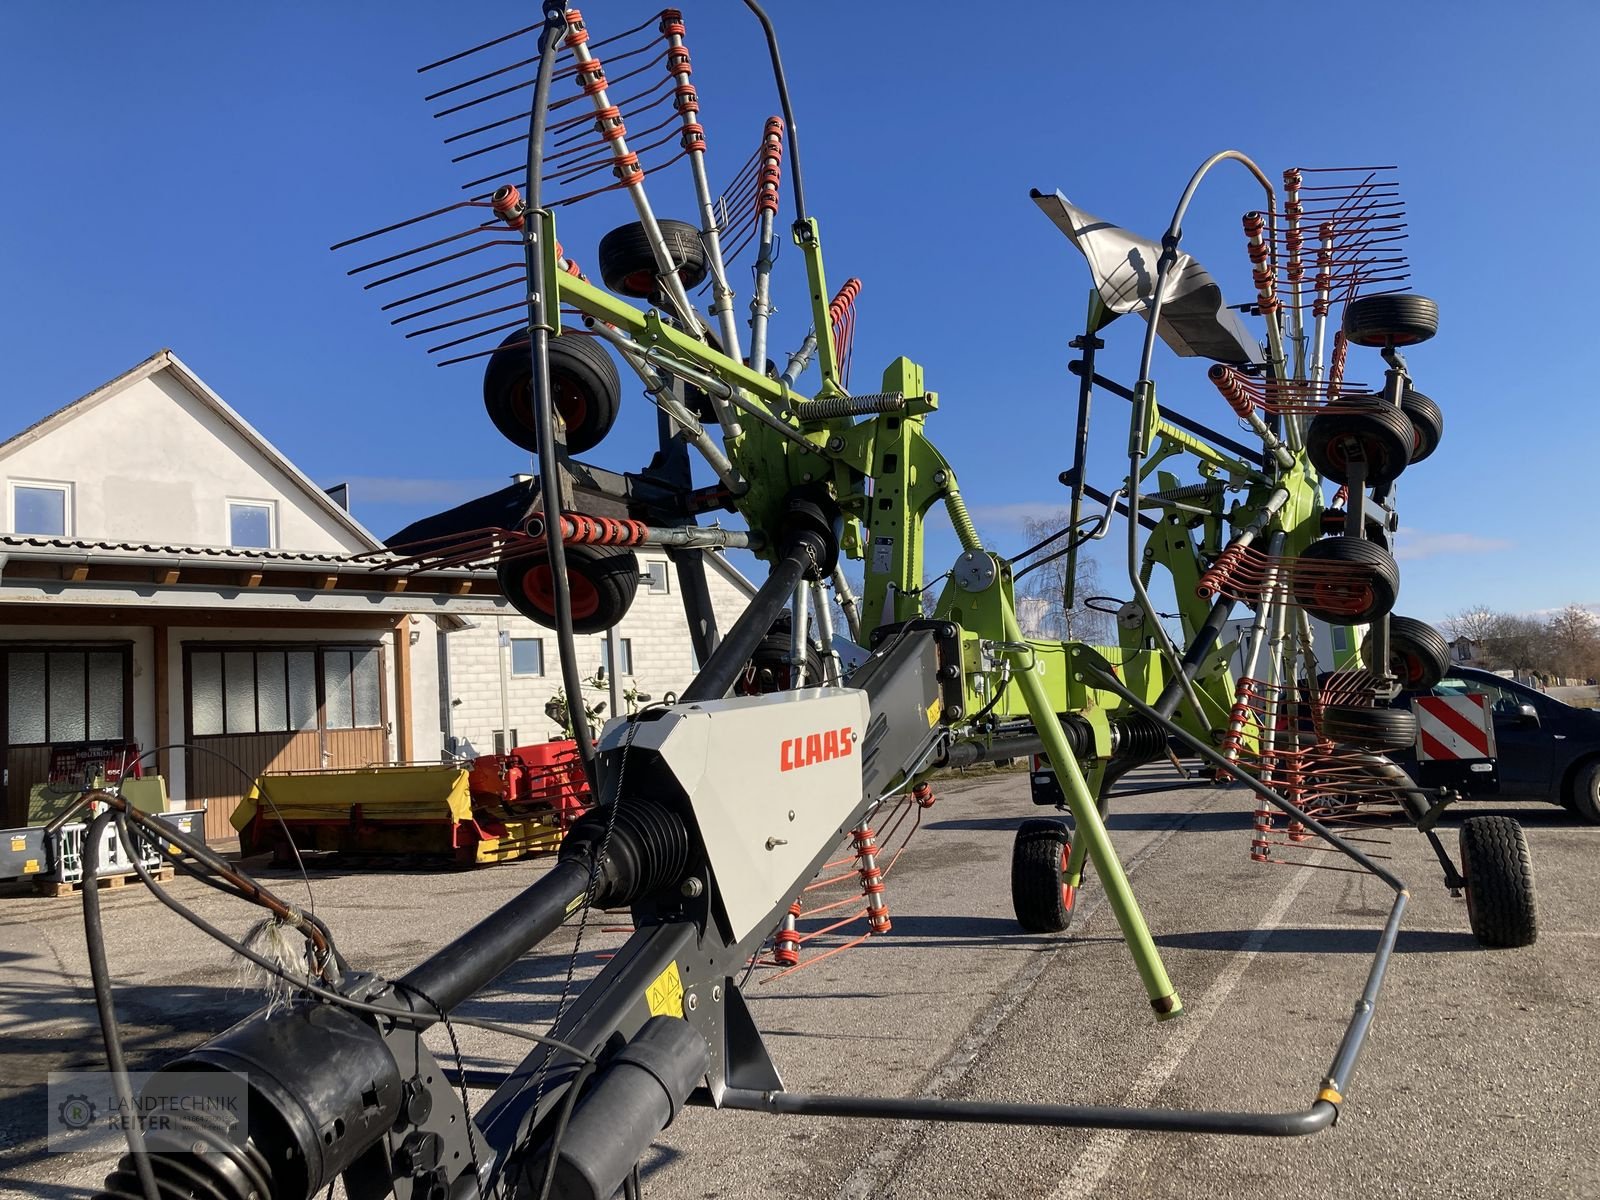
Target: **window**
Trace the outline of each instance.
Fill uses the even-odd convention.
[[[274,503],[263,501],[229,501],[228,503],[229,545],[236,548],[256,548],[271,549],[275,546],[274,514]]]
[[[642,577],[649,580],[648,591],[652,594],[667,594],[670,590],[668,576],[668,564],[662,561],[648,563],[642,573]]]
[[[511,650],[511,671],[514,676],[544,676],[544,667],[542,638],[514,638],[510,640]]]
[[[376,646],[317,650],[309,647],[255,648],[195,649],[189,658],[190,730],[195,737],[311,731],[319,728],[319,666],[324,728],[335,729],[375,727],[382,724],[380,658]]]
[[[510,744],[508,748],[505,730],[498,729],[493,731],[494,755],[506,755],[510,749],[514,749],[518,744],[518,730],[514,728],[510,730]]]
[[[1335,652],[1343,653],[1350,649],[1349,628],[1341,625],[1332,627],[1332,645]]]
[[[83,741],[117,740],[126,736],[125,707],[129,652],[122,649],[32,649],[11,651],[6,655],[8,740],[11,745],[46,744]]]
[[[64,537],[70,534],[71,498],[71,485],[63,483],[42,483],[13,483],[12,488],[12,531],[18,534]]]
[[[631,676],[633,672],[633,660],[630,638],[617,638],[621,667],[620,674],[624,676]],[[610,638],[603,638],[602,643],[601,658],[602,670],[609,675],[612,671]]]

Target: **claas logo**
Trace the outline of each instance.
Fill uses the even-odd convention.
[[[782,743],[780,755],[780,771],[788,771],[847,756],[852,753],[852,728],[847,726],[834,730],[786,739]]]

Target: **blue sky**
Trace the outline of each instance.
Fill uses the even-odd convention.
[[[923,363],[944,404],[929,431],[951,456],[984,535],[1000,550],[1021,547],[1020,521],[1064,506],[1074,386],[1065,369],[1090,283],[1082,260],[1028,201],[1028,188],[1057,189],[1100,216],[1155,237],[1193,168],[1211,151],[1234,145],[1276,175],[1285,167],[1397,162],[1408,209],[1413,286],[1440,302],[1442,333],[1409,356],[1416,382],[1447,414],[1443,448],[1400,481],[1402,612],[1432,619],[1474,603],[1520,612],[1600,601],[1600,557],[1591,548],[1596,416],[1585,255],[1600,170],[1589,147],[1600,96],[1593,60],[1600,9],[1589,4],[1349,4],[1332,11],[1168,3],[1110,6],[1025,2],[1001,6],[885,3],[773,5],[800,125],[810,207],[822,223],[832,279],[863,278],[855,356],[858,390],[899,353]],[[439,369],[393,329],[327,246],[345,236],[450,201],[467,175],[450,165],[415,66],[524,23],[508,7],[406,3],[14,3],[0,5],[0,145],[9,185],[0,190],[0,343],[8,350],[0,433],[12,431],[168,345],[318,482],[352,481],[357,515],[378,533],[496,486],[527,463],[486,421],[476,364]],[[685,9],[715,184],[734,174],[776,108],[757,27],[734,0]],[[1239,302],[1249,289],[1238,216],[1260,198],[1243,172],[1221,171],[1200,195],[1185,240]],[[1162,352],[1156,377],[1164,403],[1224,428],[1233,422],[1198,363]],[[616,469],[641,465],[655,433],[643,403],[630,396],[619,429],[590,457]],[[587,266],[600,235],[629,216],[614,196],[564,213],[561,238]],[[799,256],[781,262],[774,345],[790,348],[806,330]],[[1094,481],[1113,488],[1127,410],[1106,396],[1096,407]],[[1107,330],[1106,373],[1130,378],[1142,327],[1129,317]],[[650,182],[660,214],[693,216],[688,175],[670,170]],[[640,23],[652,4],[589,5],[595,37]],[[1103,590],[1115,592],[1122,562],[1101,551]],[[930,563],[950,558],[954,542],[942,531],[931,538]],[[1363,351],[1350,376],[1378,380],[1376,356]],[[85,454],[135,453],[137,446],[85,448]]]

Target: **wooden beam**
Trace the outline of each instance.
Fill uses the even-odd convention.
[[[157,746],[162,747],[157,754],[157,771],[170,785],[172,780],[170,750],[166,749],[173,741],[170,704],[169,655],[169,632],[167,626],[159,625],[153,628],[153,678],[156,736]]]
[[[338,578],[337,574],[326,574],[318,578],[317,583],[320,590],[328,591],[333,589],[337,586]]]
[[[240,579],[240,586],[249,589],[254,589],[261,585],[263,577],[263,573],[259,571],[243,572]]]
[[[155,582],[162,586],[174,586],[179,580],[181,572],[178,568],[167,568],[155,571]]]
[[[88,564],[75,564],[70,570],[68,577],[72,582],[84,582],[88,577],[90,568]]]
[[[397,593],[404,592],[409,581],[407,577],[403,576],[392,576],[385,579],[385,590],[391,593]]]
[[[410,644],[411,620],[406,616],[399,621],[394,630],[395,656],[395,691],[396,711],[394,717],[396,737],[396,758],[402,762],[410,762],[414,755],[411,709],[412,699],[411,674],[412,665]]]
[[[472,580],[463,579],[450,584],[447,589],[448,593],[452,595],[466,595],[472,590]]]

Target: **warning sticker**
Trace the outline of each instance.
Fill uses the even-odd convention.
[[[667,1015],[680,1017],[684,1016],[683,1003],[684,990],[677,962],[670,963],[647,988],[646,997],[648,1007],[653,1016]]]
[[[891,569],[894,544],[894,538],[881,536],[874,539],[872,558],[872,568],[874,572],[886,572]]]

